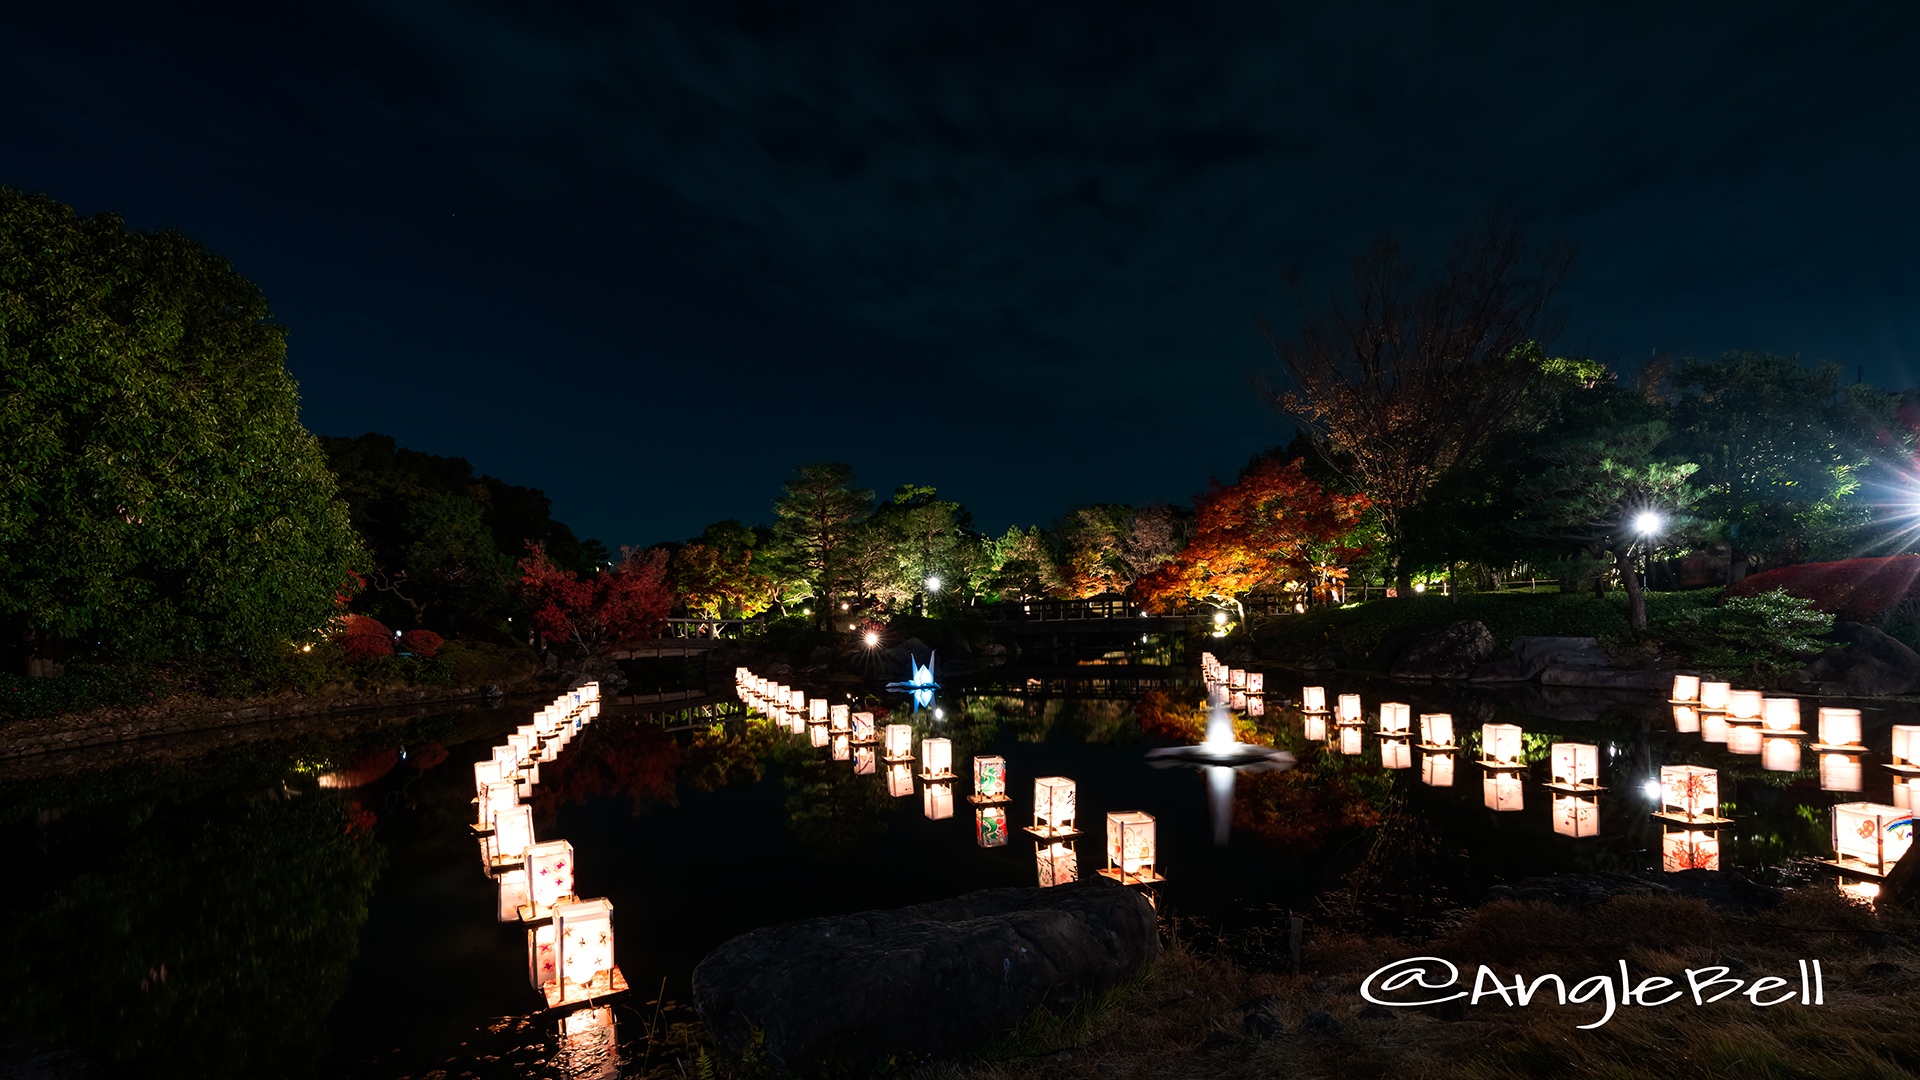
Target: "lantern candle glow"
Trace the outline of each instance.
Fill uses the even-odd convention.
[[[1731,684],[1726,682],[1702,681],[1700,688],[1700,708],[1704,711],[1726,712],[1728,708],[1731,691]]]
[[[921,754],[923,769],[921,777],[927,780],[952,780],[955,775],[952,771],[952,745],[950,739],[929,737],[921,740]]]
[[[1818,725],[1819,741],[1814,748],[1818,750],[1828,750],[1862,752],[1865,748],[1861,743],[1861,713],[1859,709],[1821,707],[1818,712]]]
[[[1380,726],[1379,733],[1383,735],[1406,735],[1410,728],[1410,708],[1408,704],[1387,702],[1380,706]]]
[[[1523,731],[1518,725],[1489,723],[1482,725],[1482,764],[1506,766],[1516,766],[1523,763]]]
[[[1155,818],[1139,810],[1107,813],[1107,867],[1098,872],[1123,884],[1147,884],[1164,880],[1155,870],[1156,852]]]
[[[889,763],[899,763],[912,761],[912,729],[910,725],[896,724],[885,726],[885,751],[882,758]]]
[[[1661,808],[1654,816],[1686,823],[1725,823],[1727,819],[1718,817],[1718,770],[1694,765],[1663,765],[1660,770]]]
[[[1694,675],[1675,675],[1670,703],[1675,704],[1688,704],[1697,702],[1700,694],[1701,681],[1699,677]]]
[[[1362,724],[1361,713],[1361,702],[1360,695],[1354,694],[1344,694],[1339,696],[1338,703],[1339,708],[1338,717],[1338,724]]]
[[[1078,835],[1076,820],[1076,788],[1073,780],[1062,777],[1042,777],[1035,780],[1034,799],[1034,823],[1026,830],[1044,838],[1062,838]]]
[[[1565,791],[1584,792],[1603,790],[1598,784],[1598,747],[1590,744],[1570,743],[1553,743],[1550,750],[1550,781],[1547,786]]]

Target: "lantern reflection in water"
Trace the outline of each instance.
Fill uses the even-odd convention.
[[[611,1005],[578,1009],[561,1020],[558,1045],[554,1063],[562,1080],[618,1080],[620,1073],[617,1034]]]
[[[1859,755],[1828,752],[1820,754],[1819,769],[1821,788],[1826,791],[1858,792],[1862,790],[1863,768]]]
[[[1044,838],[1056,838],[1077,835],[1076,812],[1076,790],[1074,781],[1063,777],[1043,777],[1035,779],[1034,810],[1034,822],[1027,831]]]
[[[1303,715],[1303,735],[1309,741],[1323,742],[1328,739],[1328,726],[1327,713],[1308,713]]]
[[[1857,872],[1884,876],[1907,851],[1911,843],[1913,823],[1911,812],[1898,807],[1867,802],[1837,804],[1832,810],[1832,834],[1835,856],[1831,864]]]
[[[1861,743],[1861,710],[1850,708],[1833,708],[1821,707],[1818,712],[1818,741],[1814,749],[1859,752],[1864,752],[1865,748]]]
[[[1700,729],[1700,714],[1694,706],[1688,705],[1673,705],[1672,712],[1676,731],[1680,733],[1698,733]]]
[[[1423,749],[1451,749],[1455,746],[1452,716],[1446,712],[1420,715],[1421,745]]]
[[[1703,711],[1700,718],[1700,734],[1703,742],[1725,744],[1729,740],[1729,726],[1725,713]]]
[[[896,724],[886,726],[883,759],[890,763],[900,763],[912,761],[912,729],[910,725]]]
[[[860,745],[853,748],[853,756],[854,774],[859,775],[873,775],[876,770],[876,756],[874,748],[869,745]]]
[[[1678,872],[1686,870],[1719,870],[1719,843],[1714,833],[1702,830],[1675,829],[1663,831],[1662,840],[1662,869],[1666,872]]]
[[[1523,731],[1518,725],[1489,723],[1482,725],[1482,742],[1483,764],[1513,766],[1523,763]]]
[[[1072,841],[1038,844],[1037,853],[1038,878],[1040,887],[1048,887],[1078,881],[1077,858]]]
[[[829,742],[829,732],[824,724],[806,724],[808,733],[810,746],[817,748],[827,746]]]
[[[929,782],[922,787],[924,815],[930,820],[947,820],[953,816],[954,795],[951,783]]]
[[[976,808],[976,838],[979,847],[986,848],[1004,846],[1007,840],[1008,815],[1006,807],[998,805]]]
[[[1554,831],[1561,835],[1578,838],[1594,836],[1599,832],[1598,797],[1564,794],[1554,794],[1552,801],[1551,813]]]
[[[913,794],[914,785],[911,767],[906,763],[889,764],[886,776],[887,787],[890,796],[903,797]]]
[[[527,903],[529,897],[528,876],[524,867],[502,871],[498,879],[497,922],[520,922],[520,908]]]
[[[1342,725],[1339,729],[1339,751],[1344,755],[1357,755],[1363,752],[1362,729],[1357,726],[1349,725]]]
[[[1916,809],[1917,800],[1920,800],[1920,778],[1912,777],[1895,777],[1892,787],[1892,805],[1910,813]]]
[[[950,739],[928,737],[921,741],[921,754],[923,769],[921,775],[924,780],[952,780],[955,775],[952,771],[952,745]]]
[[[1786,737],[1764,737],[1762,749],[1762,768],[1767,771],[1786,772],[1798,772],[1801,767],[1801,747],[1797,739]]]
[[[1761,729],[1758,725],[1734,723],[1728,722],[1726,729],[1726,746],[1729,753],[1745,755],[1758,755],[1762,749],[1762,740]]]
[[[843,733],[830,733],[830,747],[832,760],[841,761],[848,761],[851,757],[851,746],[848,734]]]
[[[1502,771],[1488,771],[1483,779],[1483,797],[1486,808],[1498,811],[1517,811],[1524,809],[1522,782],[1519,773]]]
[[[1429,786],[1438,787],[1452,787],[1454,779],[1454,756],[1452,752],[1441,751],[1425,753],[1422,758],[1422,781]]]
[[[1247,700],[1246,709],[1248,717],[1260,717],[1265,715],[1265,699],[1257,696],[1250,696]]]
[[[528,922],[549,917],[555,905],[572,898],[574,886],[574,859],[570,843],[564,840],[552,840],[531,845],[526,849],[525,858],[529,894],[518,914]]]
[[[974,803],[999,803],[1007,801],[1007,776],[1005,759],[997,755],[980,755],[973,758],[974,791],[971,797]]]
[[[1247,705],[1247,696],[1244,691],[1237,690],[1232,692],[1229,702],[1230,708],[1237,710],[1244,710]]]
[[[1411,753],[1409,740],[1402,738],[1383,738],[1381,742],[1381,751],[1382,767],[1389,769],[1402,769],[1411,767]]]
[[[1106,821],[1107,843],[1107,867],[1099,871],[1102,875],[1126,884],[1147,884],[1164,880],[1155,870],[1156,854],[1155,818],[1141,811],[1108,812]]]

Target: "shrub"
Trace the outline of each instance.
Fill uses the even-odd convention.
[[[342,618],[333,638],[345,659],[351,663],[362,663],[393,654],[394,633],[376,620],[364,615],[349,615]]]
[[[1920,556],[1909,555],[1880,558],[1864,558],[1782,567],[1757,574],[1728,589],[1728,596],[1755,597],[1777,589],[1809,601],[1820,610],[1857,622],[1876,623],[1920,591]]]
[[[1666,637],[1693,649],[1698,664],[1724,673],[1741,672],[1759,675],[1782,672],[1798,666],[1802,656],[1821,651],[1828,646],[1817,637],[1831,629],[1835,617],[1817,609],[1813,602],[1777,589],[1755,596],[1732,596],[1721,607],[1685,609],[1661,620],[1654,628]]]
[[[444,644],[444,639],[439,635],[431,631],[422,629],[414,629],[404,633],[399,640],[404,650],[422,658],[433,658]]]

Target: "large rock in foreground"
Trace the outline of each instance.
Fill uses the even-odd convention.
[[[692,975],[696,1011],[724,1046],[740,1049],[761,1029],[770,1055],[786,1066],[838,1056],[869,1058],[899,1053],[950,1053],[1009,1032],[1036,1005],[1063,1014],[1088,997],[1111,989],[1159,953],[1156,913],[1139,892],[1099,879],[1058,887],[993,889],[903,909],[814,919],[768,927],[732,939],[704,958]]]

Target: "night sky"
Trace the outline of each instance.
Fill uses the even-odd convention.
[[[914,481],[968,504],[985,530],[1050,520],[1075,503],[1182,501],[1292,432],[1248,387],[1249,376],[1275,373],[1255,320],[1290,326],[1297,308],[1281,277],[1298,270],[1309,302],[1342,285],[1347,261],[1383,233],[1428,252],[1496,203],[1581,248],[1556,349],[1635,366],[1649,354],[1755,349],[1832,359],[1885,387],[1912,387],[1920,359],[1920,94],[1909,5],[1577,5],[966,3],[381,3],[10,6],[0,24],[0,183],[195,237],[263,287],[286,326],[309,429],[339,436],[375,430],[554,496],[556,517],[614,546],[688,537],[714,519],[764,520],[783,479],[803,460],[846,460],[880,493]]]

